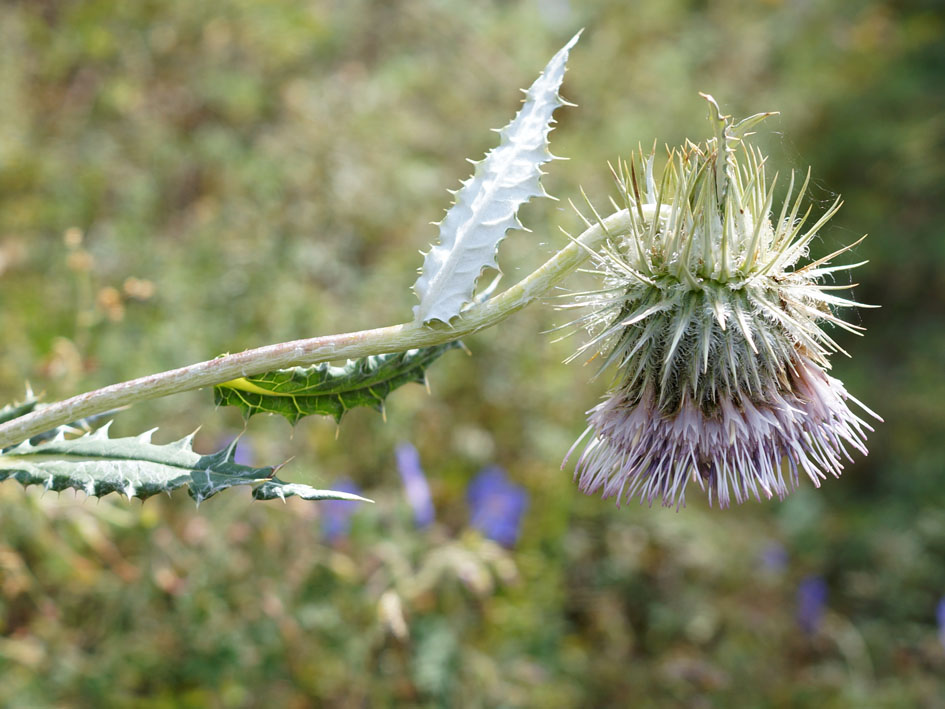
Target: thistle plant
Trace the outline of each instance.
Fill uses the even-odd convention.
[[[801,215],[807,180],[773,217],[775,179],[768,185],[762,155],[746,141],[748,130],[768,114],[733,123],[708,96],[714,137],[671,151],[658,178],[655,155],[637,154],[614,170],[621,198],[609,215],[586,219],[586,229],[520,282],[496,294],[497,281],[480,288],[479,279],[486,268],[498,269],[497,249],[509,230],[521,228],[517,210],[532,197],[547,196],[540,182],[543,165],[553,159],[547,145],[555,111],[566,103],[559,94],[568,56],[580,33],[553,57],[526,94],[524,105],[455,196],[413,288],[420,299],[411,321],[387,327],[275,344],[124,382],[47,405],[32,396],[0,410],[0,477],[57,490],[72,488],[97,496],[116,491],[132,498],[185,487],[198,502],[225,488],[249,484],[258,500],[298,496],[308,499],[364,500],[353,492],[321,490],[279,479],[280,465],[255,468],[234,461],[235,443],[212,456],[194,453],[190,438],[162,446],[151,443],[151,432],[129,438],[110,438],[106,421],[122,406],[199,388],[212,388],[215,404],[237,406],[245,416],[276,412],[293,423],[315,413],[341,420],[349,408],[365,405],[383,411],[387,395],[404,384],[424,381],[427,368],[466,335],[498,324],[527,305],[545,299],[573,272],[590,260],[601,287],[571,296],[569,306],[586,310],[576,321],[591,334],[576,356],[588,353],[617,372],[611,392],[590,414],[586,447],[577,462],[576,474],[584,491],[679,506],[692,478],[721,506],[753,496],[784,496],[798,481],[801,469],[815,482],[840,472],[848,446],[863,451],[868,424],[847,406],[856,401],[827,372],[829,355],[841,349],[823,328],[829,325],[855,331],[836,311],[856,304],[835,294],[823,277],[854,266],[828,264],[843,250],[802,266],[809,245],[840,204],[806,228],[810,207]]]
[[[736,123],[721,113],[713,97],[705,95],[716,135],[702,144],[690,143],[670,152],[661,176],[654,177],[655,155],[638,153],[614,172],[630,223],[625,233],[611,235],[592,257],[603,288],[574,296],[574,305],[588,310],[579,320],[592,335],[577,353],[592,352],[617,369],[615,386],[602,403],[592,409],[584,436],[590,438],[577,463],[576,475],[584,492],[677,506],[684,504],[686,487],[692,478],[722,507],[751,497],[783,497],[797,485],[801,470],[818,486],[828,473],[839,477],[848,446],[865,453],[865,431],[872,428],[848,406],[848,401],[877,417],[826,372],[829,354],[843,350],[822,327],[828,323],[857,334],[862,328],[845,322],[834,310],[859,304],[831,293],[850,286],[823,283],[824,276],[861,265],[829,265],[832,259],[854,247],[855,243],[800,267],[809,245],[840,206],[839,199],[809,227],[810,207],[799,217],[810,173],[794,196],[794,173],[777,217],[772,212],[777,176],[768,184],[763,156],[746,139],[749,129],[771,114],[758,114]]]

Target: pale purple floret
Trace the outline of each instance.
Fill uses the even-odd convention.
[[[358,508],[357,501],[339,500],[326,500],[321,502],[318,508],[322,524],[322,530],[328,541],[333,542],[346,536],[350,528],[350,517]],[[356,494],[362,493],[360,489],[351,479],[341,479],[332,484],[331,490]]]
[[[528,495],[524,488],[509,481],[504,470],[494,466],[482,470],[469,485],[467,492],[467,498],[471,511],[470,525],[481,532],[486,537],[508,547],[514,546],[519,536],[521,519],[528,505]]]
[[[431,493],[426,477],[421,467],[419,454],[415,447],[409,443],[403,443],[397,446],[395,453],[398,470],[404,485],[407,500],[414,514],[415,524],[419,527],[425,527],[432,524],[435,516]]]
[[[618,503],[636,498],[651,505],[657,499],[665,506],[684,506],[686,485],[694,479],[721,508],[746,501],[749,497],[784,498],[798,483],[801,470],[818,486],[827,475],[840,476],[844,458],[848,460],[847,445],[865,453],[865,430],[873,429],[849,408],[847,400],[861,404],[847,393],[841,382],[804,357],[799,357],[790,376],[791,388],[755,402],[743,395],[734,400],[722,399],[712,416],[685,400],[674,415],[660,414],[653,393],[646,392],[642,401],[633,404],[618,390],[590,412],[588,431],[592,436],[577,464],[575,474],[584,493],[601,492],[603,497],[617,497]]]
[[[796,596],[797,600],[796,617],[797,623],[806,634],[813,634],[819,629],[823,616],[829,593],[827,582],[820,576],[807,576],[799,583]]]

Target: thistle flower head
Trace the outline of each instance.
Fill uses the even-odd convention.
[[[846,405],[853,400],[839,381],[827,375],[829,354],[842,350],[824,329],[825,323],[855,332],[862,329],[841,319],[836,310],[858,305],[831,292],[845,287],[821,283],[825,276],[860,264],[831,266],[829,261],[852,246],[802,266],[811,242],[840,206],[839,199],[811,225],[810,208],[800,212],[810,173],[798,190],[792,173],[784,204],[774,209],[775,178],[768,182],[763,155],[746,141],[749,129],[770,114],[759,114],[735,123],[708,97],[715,136],[701,144],[690,143],[670,152],[661,176],[654,176],[654,155],[636,155],[613,171],[630,221],[626,234],[612,234],[593,259],[604,284],[600,290],[577,294],[570,306],[587,309],[577,321],[592,335],[576,355],[602,356],[602,368],[617,366],[616,384],[603,402],[589,412],[588,442],[575,471],[584,492],[680,506],[689,480],[695,479],[721,507],[753,497],[784,497],[797,483],[801,469],[817,484],[828,474],[839,475],[848,445],[864,452],[866,423]]]

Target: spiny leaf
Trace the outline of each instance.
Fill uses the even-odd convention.
[[[286,498],[296,496],[306,500],[325,500],[329,499],[340,500],[372,502],[372,500],[361,497],[355,494],[338,491],[321,490],[302,484],[285,482],[275,477],[273,477],[254,488],[252,495],[255,500],[270,500],[279,499],[285,501]]]
[[[234,462],[236,441],[213,455],[200,455],[191,448],[192,436],[164,445],[150,443],[153,430],[131,438],[108,438],[109,424],[95,432],[73,439],[67,439],[60,434],[52,440],[37,444],[26,441],[0,454],[0,481],[13,478],[25,486],[37,484],[54,491],[69,489],[81,490],[92,496],[101,497],[112,492],[142,499],[185,486],[198,503],[225,489],[239,485],[257,486],[254,492],[255,499],[271,499],[297,496],[313,500],[335,499],[366,500],[348,493],[317,489],[304,485],[283,482],[273,475],[280,466],[255,468]]]
[[[383,412],[384,399],[396,388],[410,382],[425,382],[425,368],[446,351],[460,346],[458,342],[450,342],[445,344],[402,352],[372,356],[349,361],[343,366],[332,366],[326,363],[304,368],[291,368],[234,380],[214,387],[214,395],[216,404],[238,406],[247,417],[263,412],[281,414],[294,424],[302,417],[315,414],[330,415],[339,421],[348,410],[357,406],[369,406]]]
[[[60,434],[67,435],[77,435],[90,432],[102,422],[109,420],[126,406],[97,414],[63,425],[31,437],[30,441],[34,444],[51,439]],[[33,394],[32,389],[28,387],[23,401],[6,405],[0,409],[0,423],[5,423],[19,417],[24,416],[43,406],[38,397]],[[4,449],[0,449],[0,453],[5,452],[15,446],[9,446]]]
[[[59,435],[74,436],[91,432],[100,426],[110,421],[115,415],[128,407],[121,407],[86,417],[33,436],[30,440],[34,445],[46,440],[52,439]],[[40,404],[39,408],[44,404]]]
[[[6,405],[0,408],[0,423],[5,423],[9,421],[32,412],[36,407],[40,400],[34,395],[30,389],[28,389],[23,402],[18,402]]]
[[[568,53],[580,37],[580,31],[550,61],[541,75],[526,92],[525,104],[510,124],[500,131],[501,143],[476,164],[475,173],[456,194],[454,203],[440,224],[439,242],[426,253],[420,276],[413,287],[421,302],[413,308],[416,319],[425,323],[436,319],[448,324],[472,298],[476,283],[484,267],[498,268],[495,258],[498,245],[509,229],[522,227],[517,217],[518,208],[534,196],[548,196],[540,184],[541,165],[554,158],[548,150],[548,139],[554,110],[565,103],[557,93],[564,75]]]

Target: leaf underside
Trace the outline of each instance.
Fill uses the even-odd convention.
[[[569,52],[580,36],[580,31],[552,58],[539,77],[527,91],[524,105],[512,121],[500,131],[501,143],[476,164],[475,172],[456,193],[453,205],[439,224],[439,242],[426,253],[420,276],[413,286],[421,302],[413,308],[416,320],[425,323],[435,320],[449,323],[473,297],[477,280],[486,267],[497,269],[496,250],[508,230],[522,228],[517,216],[519,208],[533,197],[548,196],[540,184],[541,166],[553,158],[548,149],[548,136],[553,122],[552,113],[564,102],[558,94]]]
[[[0,457],[0,481],[15,479],[25,486],[37,484],[48,490],[61,491],[68,489],[81,490],[90,496],[101,497],[113,492],[142,499],[184,487],[198,503],[225,489],[242,485],[254,486],[253,498],[265,500],[295,496],[311,500],[341,499],[368,501],[358,496],[343,492],[317,489],[306,485],[285,482],[274,476],[280,466],[257,468],[235,463],[236,441],[213,455],[200,455],[191,448],[192,436],[164,445],[152,444],[150,431],[135,437],[109,438],[107,425],[96,431],[71,440],[60,435],[52,440],[36,444],[26,441],[4,452]]]
[[[349,361],[343,366],[332,366],[326,363],[304,368],[284,369],[239,379],[214,387],[215,404],[240,407],[245,417],[260,413],[280,414],[293,424],[303,417],[316,414],[333,416],[338,422],[348,410],[357,406],[368,406],[383,412],[385,398],[395,389],[410,382],[425,383],[425,368],[446,351],[462,346],[456,341],[445,344],[390,354],[377,355]]]

